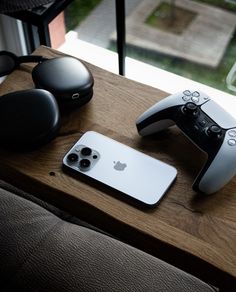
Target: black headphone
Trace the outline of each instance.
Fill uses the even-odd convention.
[[[32,69],[32,76],[36,89],[31,89],[9,93],[0,97],[0,146],[8,147],[22,150],[35,148],[52,140],[56,135],[60,127],[60,118],[59,107],[79,107],[90,101],[93,95],[93,90],[94,80],[92,74],[86,66],[76,58],[66,56],[50,59],[37,55],[17,56],[9,51],[0,51],[0,77],[7,75],[14,71],[20,64],[25,63],[34,62],[39,63]]]

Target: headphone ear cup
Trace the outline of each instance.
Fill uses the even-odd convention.
[[[14,70],[18,65],[18,57],[14,54],[10,52],[6,51],[0,51],[0,77],[7,75],[14,71]]]
[[[36,148],[52,140],[58,133],[60,126],[60,115],[57,102],[52,94],[46,90],[36,89],[30,89],[7,94],[0,97],[0,135],[1,139],[0,146],[17,149],[18,150],[27,150]]]
[[[94,80],[92,75],[88,68],[81,62],[77,59],[72,57],[61,57],[57,58],[51,59],[41,62],[33,68],[32,74],[32,78],[35,84],[36,88],[41,88],[47,90],[53,94],[57,100],[60,106],[81,106],[90,101],[93,95],[93,90]]]

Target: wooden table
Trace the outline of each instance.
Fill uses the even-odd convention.
[[[149,137],[142,138],[137,134],[135,123],[137,117],[157,101],[169,94],[113,74],[87,63],[93,74],[95,82],[93,99],[81,109],[76,109],[62,113],[62,127],[58,137],[50,143],[36,151],[28,153],[16,153],[0,149],[0,174],[2,178],[52,203],[109,232],[119,238],[207,281],[227,291],[235,285],[236,267],[236,177],[219,192],[210,196],[200,196],[193,191],[191,187],[194,179],[205,161],[205,156],[175,127],[165,132]],[[143,209],[135,207],[108,194],[104,191],[98,190],[62,172],[61,166],[63,156],[85,131],[94,130],[177,167],[178,173],[177,180],[165,196],[158,207],[151,209]],[[34,64],[22,66],[8,77],[4,83],[0,85],[0,94],[21,89],[34,88],[30,73]],[[35,53],[51,57],[59,56],[63,54],[41,46]]]

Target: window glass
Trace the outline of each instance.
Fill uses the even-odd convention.
[[[158,67],[177,74],[213,87],[231,93],[236,93],[235,72],[236,66],[232,67],[236,61],[236,39],[235,35],[236,15],[236,1],[216,0],[168,0],[164,1],[150,0],[141,1],[129,15],[126,20],[127,30],[126,38],[128,55]],[[231,73],[228,77],[228,75],[231,69]]]
[[[165,70],[212,87],[232,94],[236,94],[236,49],[236,38],[235,34],[236,18],[236,0],[126,0],[126,33],[127,55],[128,56]],[[80,39],[116,52],[116,38],[115,1],[107,0],[75,0],[66,10],[66,22],[67,30],[73,30],[77,32]]]

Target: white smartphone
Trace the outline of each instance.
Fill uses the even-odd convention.
[[[90,131],[84,134],[68,152],[63,159],[63,165],[65,168],[81,174],[83,178],[89,178],[89,181],[99,182],[107,186],[113,190],[119,191],[120,198],[128,197],[145,204],[149,206],[153,206],[157,204],[169,188],[176,177],[177,171],[174,167],[149,156],[121,143],[96,132]]]

